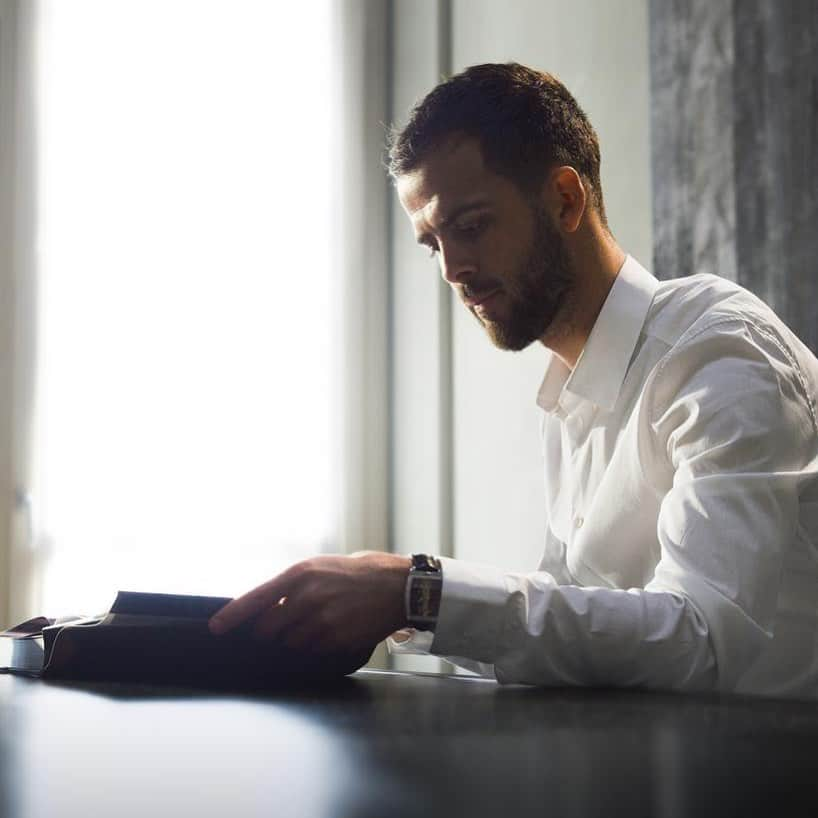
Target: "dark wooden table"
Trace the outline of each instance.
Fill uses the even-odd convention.
[[[604,690],[539,690],[465,678],[363,671],[330,689],[251,696],[111,685],[60,685],[0,675],[0,815],[4,818],[217,816],[221,818],[359,816],[626,816],[818,816],[818,705],[712,696],[691,697]]]

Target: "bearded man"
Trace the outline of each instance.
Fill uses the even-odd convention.
[[[548,528],[538,569],[524,575],[419,553],[410,557],[384,553],[319,557],[296,565],[225,607],[210,623],[215,634],[254,618],[256,634],[298,648],[367,653],[389,634],[393,651],[430,652],[503,682],[542,685],[615,685],[691,691],[714,690],[791,697],[818,697],[818,479],[818,360],[763,302],[733,283],[708,274],[661,282],[618,246],[607,224],[600,180],[600,153],[596,133],[574,98],[556,77],[515,64],[475,66],[436,87],[412,112],[409,122],[390,142],[390,171],[417,240],[438,258],[441,274],[498,347],[515,351],[539,342],[549,357],[537,401],[541,408]]]

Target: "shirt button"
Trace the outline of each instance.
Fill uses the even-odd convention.
[[[579,529],[583,526],[584,522],[584,518],[581,516],[577,516],[574,521],[575,527]]]

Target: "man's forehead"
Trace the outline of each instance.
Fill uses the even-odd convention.
[[[424,221],[445,217],[448,211],[476,198],[490,194],[491,183],[494,175],[486,169],[478,142],[473,139],[462,139],[446,143],[432,152],[412,171],[399,177],[397,181],[397,191],[402,205],[413,222]]]

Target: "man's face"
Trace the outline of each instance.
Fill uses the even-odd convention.
[[[557,329],[557,319],[571,295],[574,278],[573,269],[562,236],[543,205],[526,197],[512,181],[485,168],[477,140],[467,139],[445,144],[416,169],[397,180],[398,195],[413,224],[417,240],[438,256],[442,274],[499,348],[519,351],[537,339],[544,340]]]

